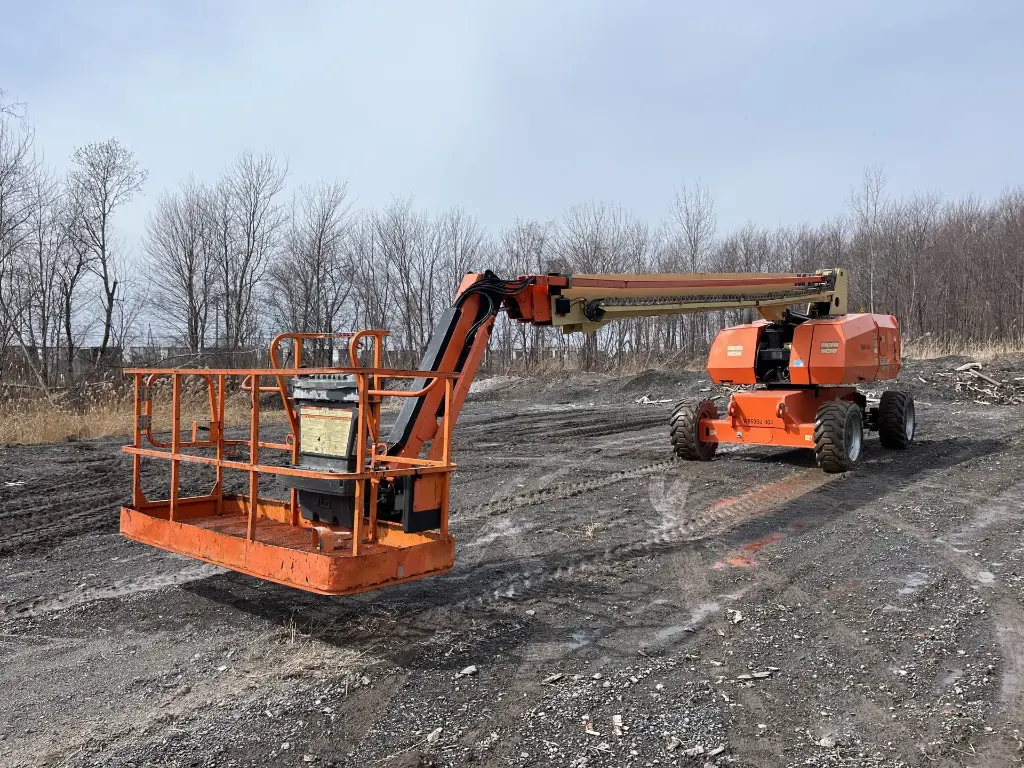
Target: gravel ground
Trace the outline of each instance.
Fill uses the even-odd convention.
[[[709,464],[672,461],[665,431],[672,398],[699,393],[725,397],[699,373],[646,372],[634,377],[562,376],[530,381],[507,378],[477,389],[457,428],[452,526],[458,542],[456,568],[443,576],[350,598],[321,597],[265,583],[123,540],[116,533],[118,507],[129,496],[130,470],[119,439],[0,449],[0,764],[12,766],[587,766],[1008,766],[1022,763],[1024,673],[1022,408],[1011,396],[985,404],[950,371],[964,359],[908,363],[900,383],[918,394],[919,436],[910,451],[885,452],[871,436],[860,468],[831,477],[817,469],[809,452],[730,446]],[[979,371],[1012,389],[1022,361],[988,363]]]

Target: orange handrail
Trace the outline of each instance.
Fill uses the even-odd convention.
[[[359,556],[365,547],[376,544],[383,524],[394,541],[393,523],[378,523],[376,503],[381,483],[406,476],[424,479],[435,476],[445,491],[448,487],[447,477],[454,469],[450,448],[453,421],[448,415],[443,419],[440,440],[443,446],[439,457],[390,457],[380,439],[379,403],[384,396],[416,398],[444,381],[444,412],[450,413],[456,373],[372,368],[238,370],[221,372],[204,369],[133,369],[136,383],[135,440],[123,450],[133,457],[133,508],[139,512],[164,510],[169,523],[189,520],[203,504],[212,505],[213,515],[220,515],[227,499],[242,508],[245,541],[257,542],[261,517],[269,504],[282,504],[283,518],[274,518],[301,528],[310,528],[315,524],[301,519],[296,489],[292,487],[288,502],[260,498],[260,474],[349,481],[354,483],[354,510],[366,509],[367,519],[360,513],[353,517],[350,543],[352,556]],[[182,441],[180,433],[181,405],[187,377],[194,376],[205,380],[210,398],[211,422],[223,421],[223,408],[230,377],[257,382],[259,376],[303,375],[314,372],[353,374],[359,395],[354,472],[298,466],[300,443],[296,434],[283,444],[261,440],[259,386],[250,386],[249,434],[238,440],[227,440],[222,425],[205,441]],[[163,375],[172,378],[172,440],[169,444],[153,438],[151,419],[147,421],[152,404],[145,390]],[[141,477],[143,458],[168,460],[171,465],[170,498],[151,501],[143,491]],[[206,496],[182,497],[180,491],[181,464],[208,465],[216,470],[216,483]],[[403,391],[371,388],[371,383],[381,378],[426,378],[430,384],[420,389]],[[222,477],[225,470],[240,471],[248,474],[247,494],[226,496]],[[291,452],[292,463],[281,467],[261,456],[263,450],[282,450]],[[225,456],[225,446],[248,445],[248,456],[235,459]],[[443,511],[440,538],[447,541],[447,492],[440,495]],[[214,449],[213,456],[185,449]],[[321,534],[332,526],[315,522]],[[284,402],[293,405],[289,396]]]

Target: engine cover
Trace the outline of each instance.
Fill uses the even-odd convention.
[[[843,316],[811,319],[802,322],[772,323],[763,320],[720,330],[710,351],[707,369],[712,381],[718,384],[805,386],[848,385],[895,378],[901,367],[901,343],[897,321],[893,316],[878,314],[853,314]]]
[[[815,319],[799,325],[794,332],[790,365],[790,377],[793,385],[835,385],[864,383],[895,378],[901,369],[901,343],[897,320],[893,316],[878,314],[851,314],[839,317]]]

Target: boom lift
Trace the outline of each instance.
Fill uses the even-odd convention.
[[[684,459],[709,460],[721,442],[811,447],[825,471],[844,471],[860,460],[864,426],[879,430],[883,446],[902,449],[912,442],[915,422],[910,394],[889,390],[872,409],[855,385],[895,377],[901,365],[897,320],[890,315],[846,314],[846,271],[834,268],[811,274],[529,275],[506,281],[489,272],[466,275],[453,306],[442,315],[417,371],[382,368],[382,350],[387,331],[371,330],[339,335],[348,341],[351,367],[303,368],[303,342],[326,334],[281,334],[270,344],[271,369],[136,369],[135,440],[123,450],[133,456],[133,499],[121,512],[121,531],[126,537],[268,580],[323,594],[350,594],[448,571],[454,564],[454,539],[449,533],[449,488],[454,469],[450,437],[500,310],[519,322],[588,333],[615,319],[745,308],[756,310],[763,319],[719,332],[707,367],[715,383],[755,386],[735,393],[721,417],[712,400],[683,401],[670,417],[670,435],[676,453]],[[231,440],[224,431],[226,393],[239,386],[251,394],[249,436]],[[283,402],[289,428],[282,443],[261,438],[260,396],[276,392]],[[181,394],[197,379],[208,395],[209,422],[193,424],[190,439],[181,432]],[[170,493],[167,499],[149,500],[142,486],[143,459],[170,461]],[[169,378],[172,396],[170,442],[158,440],[153,431],[154,385]],[[182,463],[212,467],[213,487],[209,494],[183,498],[179,488]],[[381,404],[389,396],[403,403],[387,436],[382,439]],[[245,473],[249,493],[225,493],[225,471]],[[260,493],[261,479],[269,475],[285,486],[287,499]],[[282,365],[281,345],[293,344],[293,367]],[[387,389],[386,381],[411,380],[408,389]],[[360,354],[372,357],[372,365],[360,365]]]

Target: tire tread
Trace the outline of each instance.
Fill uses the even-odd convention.
[[[701,418],[717,418],[717,409],[712,401],[699,399],[686,399],[677,404],[669,420],[671,442],[676,455],[683,459],[706,461],[713,457],[717,449],[717,443],[707,443],[700,440],[699,431],[699,422]]]
[[[850,414],[850,409],[859,408],[855,403],[840,400],[823,403],[817,411],[814,433],[814,449],[817,463],[825,472],[834,473],[848,471],[852,466],[846,452],[845,434],[846,424]]]
[[[906,449],[912,442],[913,438],[906,438],[906,423],[908,408],[913,406],[913,399],[910,393],[898,390],[886,390],[880,397],[878,412],[878,429],[880,441],[883,447],[889,449]]]

